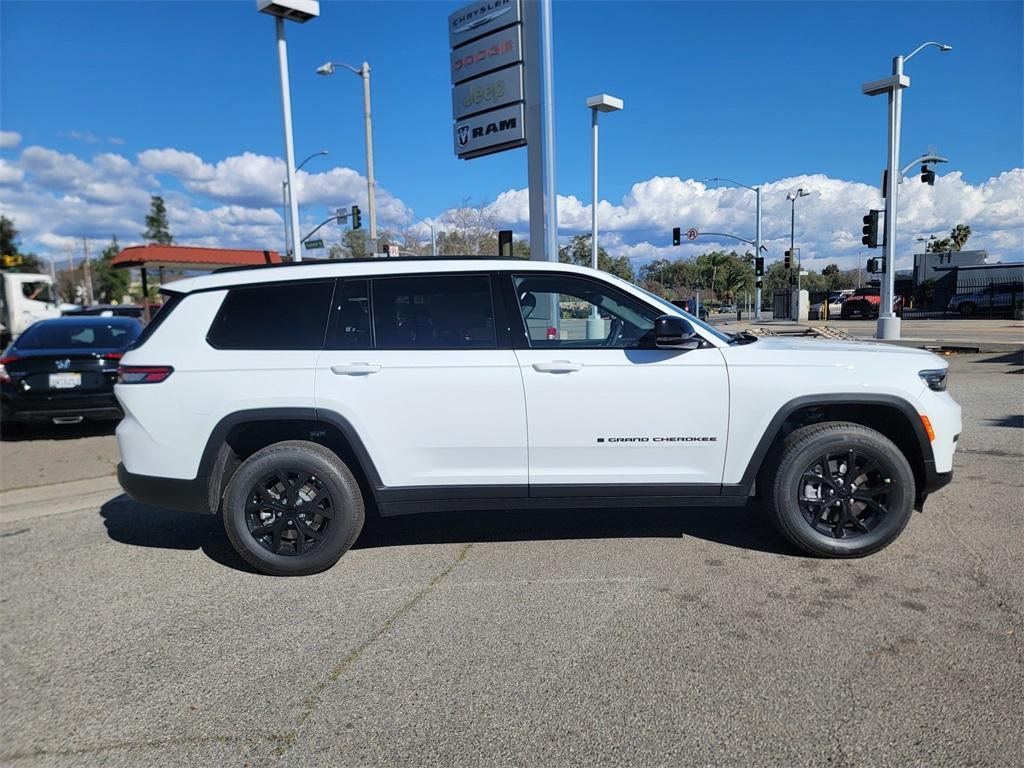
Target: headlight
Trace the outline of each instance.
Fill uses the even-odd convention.
[[[948,369],[919,370],[919,376],[932,391],[946,391],[947,385]]]

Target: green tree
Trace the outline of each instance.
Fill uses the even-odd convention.
[[[113,236],[111,242],[103,251],[99,258],[91,263],[95,295],[101,303],[119,303],[130,291],[130,273],[128,269],[116,268],[112,265],[112,260],[121,250],[117,237]]]
[[[18,232],[12,219],[5,216],[0,215],[0,266],[10,271],[36,273],[43,271],[43,266],[39,257],[32,253],[26,253],[21,251],[18,244]]]
[[[581,234],[573,237],[567,246],[562,246],[559,250],[559,262],[564,263],[569,263],[581,266],[590,266],[592,263],[591,234]],[[614,259],[599,244],[598,249],[598,269],[631,282],[635,279],[635,273],[631,263],[625,255]]]
[[[151,199],[151,207],[145,221],[147,229],[141,235],[148,242],[166,245],[173,243],[173,238],[170,232],[165,203],[161,196],[153,195]]]

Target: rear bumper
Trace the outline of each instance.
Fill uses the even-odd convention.
[[[71,393],[63,395],[24,396],[5,391],[2,396],[3,419],[15,422],[42,421],[49,421],[55,418],[79,416],[89,420],[119,420],[124,415],[112,392],[88,393]]]
[[[6,405],[3,410],[3,420],[11,422],[51,422],[55,419],[72,418],[79,418],[87,420],[119,421],[124,414],[118,406],[110,406],[83,408],[13,408]]]
[[[208,487],[205,477],[191,480],[159,477],[136,474],[127,471],[123,463],[119,463],[117,470],[118,480],[123,490],[132,498],[141,503],[182,511],[204,513],[210,513]]]

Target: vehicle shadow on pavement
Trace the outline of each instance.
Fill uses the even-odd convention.
[[[113,435],[116,429],[117,421],[100,421],[71,425],[4,423],[0,428],[0,439],[4,442],[18,442],[38,440],[71,440],[87,437]]]
[[[370,509],[362,532],[353,549],[423,544],[473,543],[611,538],[696,538],[731,547],[788,556],[805,557],[772,529],[760,507],[755,503],[741,508],[679,508],[547,510],[529,511],[438,512],[383,518]],[[212,560],[234,570],[256,573],[233,549],[224,532],[220,516],[176,511],[141,504],[122,494],[104,503],[99,511],[111,540],[132,546],[184,550],[200,550]]]
[[[368,512],[365,526],[353,548],[365,548],[420,544],[467,543],[608,538],[673,538],[692,537],[731,547],[791,556],[805,556],[785,541],[771,526],[759,505],[754,503],[742,508],[652,508],[458,512],[442,512],[394,517],[382,517]]]
[[[205,555],[215,562],[233,569],[250,573],[258,573],[236,553],[227,538],[219,515],[204,514],[176,511],[138,503],[123,493],[103,504],[99,511],[109,536],[113,540],[127,545],[165,549],[192,550],[201,549]]]

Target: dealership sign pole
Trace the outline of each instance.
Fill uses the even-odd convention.
[[[451,14],[448,18],[452,85],[454,148],[457,158],[471,159],[527,145],[528,160],[531,258],[557,261],[557,214],[555,208],[551,58],[551,0],[480,0]]]

